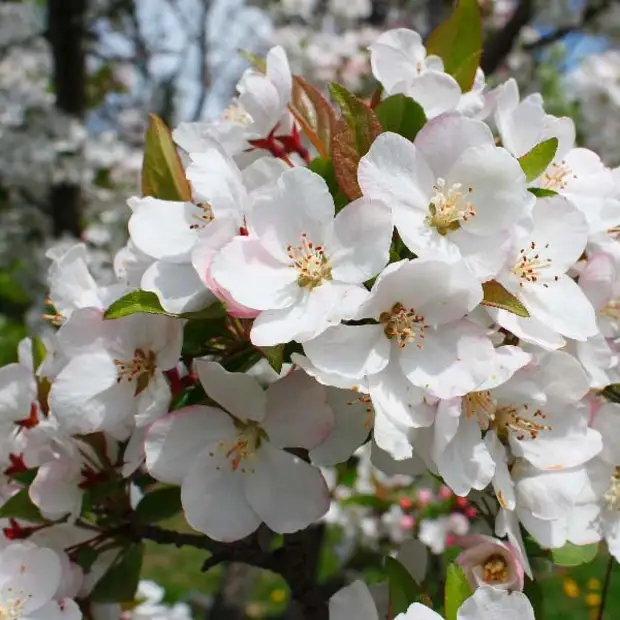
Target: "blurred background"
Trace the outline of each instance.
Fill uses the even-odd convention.
[[[155,112],[170,125],[217,118],[235,92],[235,84],[247,66],[238,49],[260,54],[276,43],[286,48],[294,71],[322,88],[334,79],[364,97],[371,93],[367,48],[382,31],[395,27],[415,28],[425,35],[446,16],[453,2],[447,0],[0,0],[0,365],[13,361],[17,342],[39,324],[45,293],[46,254],[79,238],[89,246],[93,272],[101,278],[111,277],[112,252],[125,242],[126,197],[138,193],[144,131],[149,112]],[[513,75],[524,93],[541,91],[552,114],[573,116],[577,124],[580,143],[597,151],[608,165],[620,166],[620,1],[611,0],[479,0],[487,33],[482,64],[490,86]],[[327,584],[363,566],[368,581],[382,577],[373,566],[379,552],[403,541],[415,529],[430,552],[429,566],[439,568],[450,556],[450,536],[467,529],[476,509],[434,484],[424,486],[402,477],[380,478],[363,453],[337,472],[331,488],[342,501],[329,513],[321,535],[328,543],[315,559]],[[276,617],[286,608],[287,590],[277,577],[234,566],[200,574],[201,552],[152,547],[147,558],[145,577],[154,579],[165,589],[165,601],[188,600],[207,617]],[[546,601],[546,618],[596,618],[605,558],[559,574],[543,564],[537,567]],[[620,593],[617,589],[607,609],[620,609]]]

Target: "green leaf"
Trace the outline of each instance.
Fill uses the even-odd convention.
[[[14,518],[34,522],[42,522],[44,520],[38,508],[33,504],[28,492],[28,488],[24,488],[8,499],[0,509],[0,518]]]
[[[125,548],[119,555],[117,560],[97,583],[90,596],[90,600],[101,603],[133,602],[139,581],[143,558],[144,548],[142,543]]]
[[[226,313],[225,308],[221,302],[215,302],[210,306],[200,311],[183,313],[177,315],[164,310],[156,294],[149,291],[136,290],[129,293],[112,303],[104,314],[104,319],[117,319],[137,313],[160,314],[176,318],[191,319],[209,319],[222,317]]]
[[[450,564],[447,570],[447,574],[444,603],[445,611],[445,620],[457,620],[457,611],[464,601],[472,595],[472,590],[462,569],[455,564]]]
[[[443,59],[445,71],[454,77],[459,84],[463,92],[468,92],[473,87],[477,70],[479,66],[483,42],[482,22],[478,0],[459,0],[452,14],[430,34],[425,44],[428,55],[437,55]]]
[[[498,282],[494,280],[491,280],[482,284],[484,295],[482,305],[503,309],[522,317],[530,317],[529,313],[523,304],[513,295]]]
[[[594,543],[580,546],[567,542],[561,549],[552,549],[551,553],[553,562],[558,566],[571,567],[591,562],[597,555],[599,547],[598,543]]]
[[[424,110],[415,100],[402,94],[398,94],[389,97],[384,100],[375,108],[375,112],[384,130],[394,132],[408,139],[413,141],[420,130],[425,124],[427,120]]]
[[[36,371],[42,363],[46,359],[47,351],[44,343],[40,336],[37,335],[32,338],[32,349],[33,367]]]
[[[175,486],[156,489],[145,494],[136,507],[136,514],[139,520],[146,523],[155,523],[172,517],[182,511],[180,487]]]
[[[38,469],[36,468],[33,468],[13,474],[9,477],[23,485],[30,485],[33,481],[36,476]]]
[[[99,555],[99,553],[91,547],[84,546],[78,548],[72,555],[76,563],[86,572],[90,572],[91,567],[97,559]]]
[[[279,345],[261,347],[257,347],[258,349],[267,360],[272,368],[279,374],[282,370],[284,354],[284,343]]]
[[[325,158],[329,156],[332,137],[336,122],[336,115],[332,106],[322,93],[300,76],[294,75],[291,102],[289,108],[306,136],[316,149],[320,156]]]
[[[310,162],[308,168],[323,178],[327,184],[335,203],[336,213],[337,213],[349,203],[348,199],[340,188],[336,179],[334,165],[332,159],[328,158],[317,157]]]
[[[145,149],[142,170],[142,191],[145,196],[152,196],[163,200],[180,201],[191,201],[192,197],[190,187],[185,175],[183,167],[169,129],[161,119],[154,114],[150,114],[150,123],[145,135]]]
[[[359,161],[368,151],[373,141],[382,131],[381,124],[373,110],[368,107],[365,103],[340,85],[331,83],[330,92],[341,108],[343,116],[337,121],[332,138],[332,158],[337,182],[344,194],[351,200],[359,198],[361,193],[357,179],[357,172]]]
[[[558,195],[557,191],[541,188],[531,187],[527,190],[538,198],[550,197]]]
[[[422,593],[420,589],[409,572],[399,561],[387,555],[385,559],[385,569],[387,574],[389,585],[389,603],[390,617],[395,617],[400,613],[404,613],[412,603],[417,601]]]
[[[238,53],[254,67],[257,70],[263,73],[267,72],[266,71],[266,61],[264,58],[242,49],[238,49]]]
[[[535,180],[544,172],[552,161],[556,154],[558,146],[558,138],[550,138],[533,147],[529,152],[519,158],[519,162],[528,182]]]
[[[544,593],[539,581],[533,580],[526,578],[523,592],[527,597],[531,604],[534,610],[534,617],[538,620],[545,620],[546,612],[545,614],[544,597]]]

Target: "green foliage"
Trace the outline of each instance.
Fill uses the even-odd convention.
[[[445,615],[445,620],[456,620],[458,608],[462,605],[465,600],[471,596],[472,592],[471,588],[463,570],[455,564],[448,565],[444,599]]]
[[[427,120],[424,110],[415,100],[402,94],[397,94],[387,98],[376,107],[375,112],[384,130],[393,132],[413,141],[418,133],[425,124]]]
[[[172,517],[182,511],[180,487],[172,487],[157,488],[157,489],[147,492],[137,505],[136,510],[136,514],[139,520],[146,523],[155,523]]]
[[[479,66],[483,43],[482,22],[478,0],[458,0],[457,5],[449,18],[442,23],[430,34],[426,44],[428,55],[437,55],[443,59],[445,71],[454,77],[459,84],[463,92],[468,92],[473,86],[477,70]]]
[[[7,500],[0,509],[0,518],[14,518],[34,522],[40,522],[44,520],[38,508],[33,504],[28,492],[28,488],[24,488]]]
[[[136,290],[125,295],[111,304],[104,314],[104,319],[117,319],[137,313],[160,314],[171,317],[187,319],[215,319],[224,316],[226,312],[223,304],[219,302],[215,302],[201,311],[182,313],[178,315],[166,311],[162,307],[156,294],[149,291]]]
[[[599,546],[598,543],[580,546],[567,542],[561,549],[553,549],[551,552],[552,560],[556,565],[566,567],[572,567],[591,562],[596,558]]]
[[[535,180],[544,172],[552,161],[556,154],[558,146],[558,138],[550,138],[533,147],[529,152],[519,158],[519,162],[528,182]]]
[[[530,317],[529,313],[523,304],[513,295],[508,291],[498,282],[494,280],[491,280],[482,284],[484,295],[482,305],[503,309],[522,317]]]
[[[121,551],[117,559],[110,568],[97,583],[91,595],[91,600],[95,602],[104,603],[130,602],[134,600],[138,585],[143,561],[144,545],[140,543],[129,546]]]
[[[152,113],[150,119],[150,124],[146,132],[144,157],[142,171],[142,191],[145,196],[152,196],[163,200],[180,201],[191,201],[191,190],[187,180],[175,145],[172,139],[170,131],[162,120]]]
[[[556,191],[547,189],[531,187],[532,188],[528,188],[528,191],[538,198],[552,197],[558,195]]]
[[[257,347],[262,354],[267,360],[272,368],[279,374],[282,370],[284,359],[284,354],[285,344],[279,344],[279,345],[263,347]]]
[[[334,165],[332,159],[328,158],[317,157],[309,163],[308,168],[323,178],[327,184],[335,204],[336,212],[338,212],[348,204],[348,199],[340,188],[336,179]]]
[[[385,569],[387,574],[389,586],[389,601],[390,617],[394,617],[400,613],[404,613],[410,605],[418,600],[421,594],[421,590],[409,572],[399,561],[387,555],[385,559]]]

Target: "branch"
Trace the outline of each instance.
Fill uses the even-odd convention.
[[[501,65],[513,48],[523,27],[527,25],[532,19],[534,12],[534,0],[521,0],[510,19],[503,28],[493,34],[486,42],[483,49],[481,64],[483,71],[488,75],[496,71]]]
[[[324,595],[316,582],[318,552],[323,531],[323,525],[312,526],[300,532],[284,536],[284,544],[274,551],[267,551],[261,543],[259,532],[235,543],[222,543],[203,535],[181,533],[140,522],[132,512],[126,526],[121,532],[133,541],[148,540],[164,545],[189,546],[210,552],[212,556],[205,563],[203,569],[209,569],[223,562],[233,562],[242,563],[279,574],[286,580],[290,588],[292,597],[300,606],[304,620],[328,620],[328,606]]]
[[[197,121],[201,118],[206,98],[209,75],[207,57],[208,52],[207,29],[207,22],[210,0],[202,0],[201,28],[198,39],[199,67],[199,77],[200,93],[192,115],[192,120]]]
[[[607,598],[610,586],[613,567],[614,559],[610,554],[606,568],[605,576],[601,598],[601,602],[599,608],[597,616],[597,620],[603,620],[604,615],[606,606]]]
[[[529,51],[536,50],[558,41],[568,34],[574,31],[583,29],[605,10],[610,7],[614,0],[602,0],[601,2],[593,4],[588,4],[583,14],[581,19],[578,23],[571,25],[562,27],[546,35],[531,43],[524,45],[524,49]]]

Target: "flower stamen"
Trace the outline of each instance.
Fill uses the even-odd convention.
[[[560,191],[565,189],[567,185],[569,176],[576,180],[577,177],[563,159],[560,163],[552,163],[543,176],[543,181],[542,188],[556,191]]]
[[[144,350],[139,348],[134,351],[133,359],[128,362],[116,359],[115,358],[114,363],[117,368],[117,383],[125,382],[131,383],[135,380],[136,389],[135,396],[139,395],[148,385],[155,374],[156,370],[156,354],[150,350]]]
[[[553,260],[545,255],[545,250],[549,249],[550,245],[548,242],[542,249],[537,246],[536,242],[532,241],[529,246],[525,247],[520,250],[519,255],[511,271],[515,275],[519,278],[519,286],[522,287],[527,283],[537,283],[548,269],[552,266]],[[555,281],[559,281],[559,276],[555,275],[551,277]],[[540,282],[547,289],[549,285],[548,282]],[[550,280],[546,276],[544,280]]]
[[[436,228],[439,234],[445,235],[450,231],[456,230],[460,228],[462,222],[466,222],[471,217],[476,216],[476,209],[472,203],[464,199],[464,196],[472,192],[473,188],[469,187],[466,193],[461,191],[462,183],[455,183],[447,189],[446,182],[443,178],[438,178],[434,186],[435,194],[431,199],[429,208],[430,214],[426,219],[428,225]]]
[[[299,274],[297,282],[300,287],[311,290],[323,284],[324,282],[332,279],[332,271],[329,259],[325,254],[323,245],[314,245],[307,237],[307,233],[302,233],[301,238],[301,244],[297,246],[289,245],[287,248],[287,253],[292,262],[289,266],[297,270]]]
[[[390,311],[383,312],[380,316],[380,323],[385,324],[384,333],[389,340],[395,339],[399,348],[403,348],[408,343],[415,342],[418,348],[423,348],[423,341],[425,337],[425,329],[432,327],[425,323],[425,317],[417,314],[413,308],[406,309],[400,302],[394,304]]]

